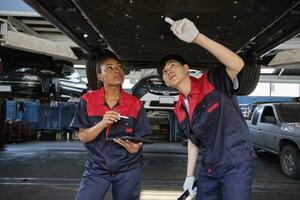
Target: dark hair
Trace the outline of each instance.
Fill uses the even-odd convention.
[[[96,69],[97,73],[101,72],[101,64],[107,59],[111,58],[115,59],[120,62],[120,60],[114,53],[110,52],[106,52],[101,54],[99,59],[98,60],[96,64]]]
[[[101,53],[100,57],[99,58],[96,63],[96,71],[97,75],[99,73],[101,73],[101,64],[107,59],[111,58],[115,59],[120,62],[120,60],[114,53],[110,52],[104,52],[106,53]],[[97,79],[97,82],[98,88],[101,88],[103,85],[102,81],[101,81]]]
[[[187,64],[186,60],[182,57],[180,55],[174,54],[169,54],[171,55],[164,56],[160,61],[159,65],[157,69],[158,74],[159,74],[161,77],[163,73],[162,73],[164,68],[168,61],[169,62],[170,60],[174,60],[178,62],[182,65]]]

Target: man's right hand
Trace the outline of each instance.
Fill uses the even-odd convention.
[[[193,176],[187,176],[185,179],[185,181],[183,185],[183,187],[184,191],[188,190],[190,194],[190,195],[188,196],[193,197],[196,195],[197,191],[197,187],[195,187],[193,188],[194,183],[195,179],[195,177]]]
[[[120,120],[120,115],[119,113],[112,110],[108,111],[104,114],[102,121],[100,122],[103,128],[105,128],[112,124],[112,123],[116,122]]]

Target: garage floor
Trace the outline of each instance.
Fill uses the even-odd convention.
[[[14,144],[8,145],[5,151],[0,152],[0,200],[54,200],[69,200],[73,199],[76,192],[83,168],[84,163],[88,156],[83,146],[80,142],[27,142],[29,143]],[[179,143],[157,143],[150,145],[145,145],[144,149],[145,155],[145,164],[142,179],[142,187],[141,200],[175,200],[181,193],[181,186],[184,178],[186,163],[186,148]],[[296,200],[300,199],[300,181],[289,179],[282,175],[277,157],[267,154],[261,154],[256,164],[256,168],[253,186],[253,200],[260,200],[270,199],[274,200]],[[112,200],[110,191],[104,200]]]

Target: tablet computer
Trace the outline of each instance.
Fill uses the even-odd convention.
[[[134,143],[139,143],[148,144],[152,144],[153,142],[153,141],[148,139],[140,138],[129,136],[118,136],[116,137],[109,137],[105,140],[111,141],[115,141],[113,140],[116,139],[128,140]]]

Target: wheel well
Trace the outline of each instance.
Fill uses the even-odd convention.
[[[299,151],[299,148],[295,142],[288,139],[282,139],[279,144],[280,149],[280,153],[281,151],[284,146],[290,144],[288,145],[292,145],[295,146]]]

